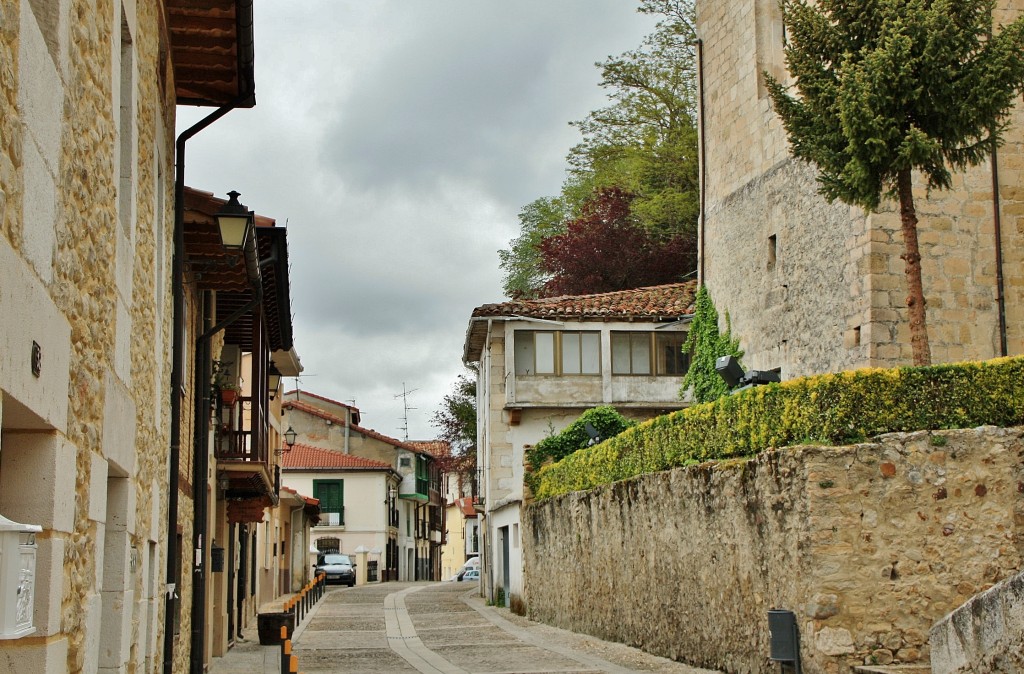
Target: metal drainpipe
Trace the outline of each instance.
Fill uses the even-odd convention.
[[[705,110],[704,61],[704,48],[702,39],[698,39],[696,43],[697,47],[698,73],[699,139],[699,168],[700,172],[699,215],[699,270],[698,285],[705,285],[705,247],[706,173]]]
[[[210,344],[213,337],[259,305],[263,298],[263,289],[258,270],[264,265],[276,261],[276,253],[265,261],[257,262],[256,242],[255,233],[245,250],[246,264],[254,294],[253,298],[221,322],[209,327],[213,319],[208,293],[204,305],[204,331],[196,340],[197,359],[202,358],[195,370],[195,389],[198,393],[194,413],[194,439],[195,455],[193,465],[194,500],[193,505],[193,546],[195,552],[192,571],[193,577],[191,614],[192,620],[192,647],[190,653],[190,671],[194,674],[203,674],[205,665],[206,601],[206,552],[208,537],[206,528],[209,510],[207,488],[207,480],[209,469],[209,414],[211,399]]]
[[[1004,357],[1008,355],[1006,315],[1005,306],[1001,232],[1001,210],[997,144],[993,139],[991,157],[991,164],[993,199],[993,215],[996,277],[997,307],[1000,343],[1000,356]]]
[[[172,324],[172,363],[170,387],[170,440],[168,464],[169,482],[167,528],[167,555],[163,666],[164,674],[172,674],[174,661],[174,647],[175,597],[180,593],[180,588],[175,587],[178,562],[176,545],[178,512],[178,490],[181,442],[181,405],[183,376],[182,361],[185,345],[183,337],[185,318],[184,289],[184,196],[185,146],[187,141],[235,108],[244,99],[240,98],[219,108],[179,135],[176,141],[175,168],[175,187],[172,274],[173,315]]]

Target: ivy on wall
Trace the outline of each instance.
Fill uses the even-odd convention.
[[[710,402],[726,394],[729,390],[724,381],[718,374],[715,368],[715,360],[721,356],[732,355],[741,358],[744,352],[739,348],[739,339],[732,336],[729,316],[726,313],[726,328],[724,333],[719,332],[719,315],[706,286],[702,285],[699,289],[695,301],[695,311],[683,350],[692,354],[690,366],[683,380],[680,391],[681,399],[692,387],[694,403]]]

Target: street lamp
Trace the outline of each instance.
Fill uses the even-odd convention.
[[[238,201],[239,192],[233,190],[228,193],[229,199],[216,214],[217,221],[221,236],[223,246],[229,250],[240,250],[244,245],[254,224],[254,214]]]
[[[275,365],[272,362],[269,366],[267,378],[268,384],[268,394],[271,401],[275,398],[280,385],[282,375],[277,369]]]
[[[279,456],[291,451],[296,441],[297,434],[290,425],[289,428],[282,434],[284,438],[286,446],[275,450],[275,454]]]

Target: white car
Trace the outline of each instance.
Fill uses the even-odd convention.
[[[480,575],[479,568],[471,567],[466,571],[461,580],[466,581],[480,581]]]

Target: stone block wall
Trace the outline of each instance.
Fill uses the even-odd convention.
[[[663,656],[733,673],[768,673],[778,670],[769,660],[768,609],[787,609],[797,613],[804,672],[844,673],[857,664],[917,663],[929,657],[928,632],[934,622],[979,592],[1024,567],[1024,429],[982,429],[885,435],[865,444],[843,447],[802,446],[767,452],[749,460],[700,465],[652,474],[527,506],[524,516],[524,562],[529,617],[554,625],[633,645]]]
[[[166,538],[170,308],[170,285],[174,111],[162,2],[95,0],[13,0],[0,6],[0,255],[5,261],[1,291],[5,317],[26,316],[0,325],[0,392],[4,399],[0,446],[0,509],[9,517],[45,526],[38,539],[37,633],[24,639],[0,641],[0,670],[16,672],[152,670],[161,651]],[[32,375],[28,357],[32,340],[42,344],[41,375]]]
[[[976,596],[933,626],[930,635],[932,674],[977,674],[993,672],[1018,672],[1024,670],[1024,573],[1021,573]]]
[[[899,217],[892,203],[873,216],[840,203],[828,204],[818,195],[814,169],[789,158],[786,135],[764,92],[762,69],[785,79],[777,5],[773,0],[697,0],[698,31],[704,42],[704,117],[707,180],[704,237],[704,278],[720,311],[729,310],[750,368],[781,368],[784,378],[862,366],[906,365],[911,358],[905,303],[906,288]],[[921,185],[915,188],[932,354],[936,363],[1000,356],[992,166],[987,163],[954,177],[952,190],[929,192]],[[1024,167],[1024,112],[1019,107],[1011,117],[1005,144],[998,152],[999,196],[1008,354],[1024,351],[1024,192],[1019,187]],[[996,22],[1006,22],[1024,10],[1024,0],[1001,0]]]

